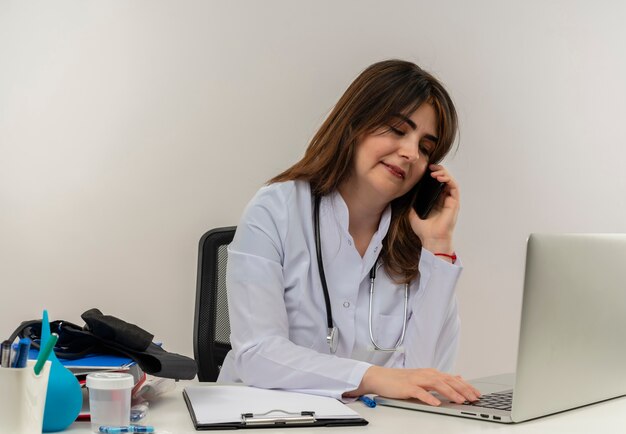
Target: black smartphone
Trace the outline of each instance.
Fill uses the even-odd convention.
[[[416,192],[413,206],[418,216],[422,219],[426,219],[444,188],[445,187],[445,183],[439,181],[431,176],[431,171],[427,169],[420,181],[416,184],[415,188]]]

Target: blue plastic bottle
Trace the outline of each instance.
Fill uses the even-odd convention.
[[[82,394],[80,384],[74,375],[60,363],[53,351],[49,358],[51,364],[43,421],[43,432],[54,432],[63,430],[73,423],[80,412],[82,405]],[[47,310],[43,310],[41,344],[42,348],[50,337],[50,327]]]

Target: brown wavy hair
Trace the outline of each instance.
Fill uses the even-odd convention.
[[[373,133],[383,127],[398,124],[397,113],[409,116],[424,103],[432,104],[438,119],[437,131],[438,141],[428,163],[436,163],[442,160],[451,148],[457,134],[457,114],[450,96],[438,80],[415,64],[400,60],[387,60],[370,65],[350,85],[312,139],[302,159],[288,169],[271,179],[268,183],[281,182],[292,180],[304,180],[310,183],[313,195],[328,195],[352,174],[354,154],[361,138]],[[408,217],[414,193],[413,189],[408,193],[391,201],[392,215],[389,230],[383,241],[381,257],[388,273],[399,283],[409,282],[420,274],[418,267],[422,244],[411,228]]]

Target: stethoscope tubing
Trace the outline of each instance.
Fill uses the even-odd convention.
[[[316,253],[318,265],[318,269],[324,297],[327,319],[327,342],[330,348],[331,353],[335,354],[338,344],[338,331],[333,322],[329,293],[324,271],[322,255],[319,216],[319,209],[321,197],[316,195],[314,201],[314,231],[316,247]],[[408,283],[405,283],[404,308],[403,325],[401,335],[393,348],[388,348],[380,347],[377,343],[373,335],[372,321],[373,309],[374,281],[375,281],[377,268],[380,266],[377,258],[370,272],[369,310],[368,321],[369,334],[371,342],[375,350],[386,352],[393,352],[399,350],[404,341],[408,311]]]
[[[373,332],[372,320],[373,312],[374,285],[376,270],[381,264],[376,264],[370,273],[369,309],[368,320],[368,325],[370,340],[375,350],[383,352],[394,352],[399,350],[404,340],[406,329],[408,306],[408,284],[405,283],[403,324],[401,335],[395,345],[390,348],[385,348],[378,345],[374,337]]]

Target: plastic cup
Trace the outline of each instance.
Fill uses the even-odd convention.
[[[85,382],[89,392],[89,404],[91,420],[91,427],[93,432],[98,433],[101,426],[126,426],[130,425],[131,391],[134,385],[134,380],[132,375],[123,373],[105,372],[88,374]]]
[[[35,360],[27,361],[27,366],[23,368],[0,368],[0,431],[13,434],[40,434],[42,430],[44,409],[51,362],[47,361],[39,375],[35,375],[34,370]]]

